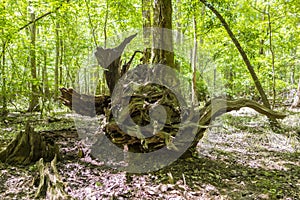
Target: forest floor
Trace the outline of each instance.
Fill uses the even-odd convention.
[[[198,146],[198,155],[188,159],[181,159],[158,171],[146,174],[139,174],[131,175],[129,179],[125,172],[121,172],[96,163],[87,158],[78,158],[78,148],[82,147],[82,143],[78,138],[75,125],[71,114],[62,113],[43,119],[39,119],[38,115],[29,115],[17,113],[10,113],[8,118],[0,122],[0,150],[6,146],[16,133],[23,129],[26,121],[30,121],[34,126],[36,131],[53,135],[61,148],[62,159],[57,163],[60,175],[66,184],[66,192],[76,199],[204,199],[287,199],[292,200],[300,198],[300,113],[297,109],[281,122],[283,129],[282,133],[274,133],[269,127],[267,118],[250,109],[242,109],[237,112],[231,112],[221,117],[214,122],[212,128],[208,129]],[[33,183],[38,171],[35,164],[28,166],[14,166],[0,163],[0,199],[33,199],[37,186]]]

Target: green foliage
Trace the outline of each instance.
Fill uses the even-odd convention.
[[[55,68],[56,56],[58,57],[62,77],[59,77],[59,86],[75,87],[76,83],[76,77],[79,69],[91,64],[90,60],[96,45],[105,45],[105,38],[116,36],[135,28],[142,28],[142,2],[137,0],[126,1],[122,0],[115,1],[107,0],[68,1],[52,0],[33,1],[29,7],[28,1],[0,1],[0,48],[1,66],[0,89],[9,100],[9,106],[13,106],[10,102],[22,103],[31,96],[30,84],[36,84],[42,97],[49,100],[55,89]],[[225,1],[213,0],[212,4],[223,16],[245,50],[267,94],[272,96],[272,59],[270,51],[270,35],[269,22],[272,26],[272,44],[275,54],[275,65],[276,90],[278,94],[283,94],[296,87],[300,68],[299,59],[300,55],[298,46],[300,41],[299,16],[299,1],[247,1],[243,0],[235,1]],[[198,39],[197,91],[201,97],[216,84],[212,81],[221,81],[224,85],[226,94],[233,97],[257,95],[253,82],[239,54],[222,25],[215,15],[203,6],[199,1],[193,0],[173,1],[173,28],[193,39],[195,31]],[[30,71],[30,25],[20,31],[18,30],[29,22],[31,10],[39,17],[49,12],[53,12],[36,22],[37,29],[36,44],[37,79],[32,79]],[[180,72],[191,82],[193,73],[191,67],[190,61],[184,60],[176,54],[176,62],[181,67]],[[204,73],[212,68],[212,62],[216,66],[216,70],[221,77],[209,76],[209,80],[205,80]],[[59,55],[56,55],[57,40],[59,41]],[[198,24],[196,28],[193,23],[194,18]],[[45,94],[48,86],[50,94]],[[42,74],[47,69],[46,77]],[[204,57],[212,59],[206,61]],[[267,15],[270,14],[270,23]],[[131,55],[126,55],[126,60]],[[6,62],[2,62],[4,56]],[[99,71],[100,80],[102,75]]]

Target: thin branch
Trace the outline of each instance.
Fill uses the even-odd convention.
[[[8,35],[8,37],[5,42],[7,44],[5,49],[1,53],[0,57],[2,57],[4,53],[6,48],[10,45],[7,45],[10,43],[11,39],[11,37],[12,35],[17,33],[21,31],[29,26],[34,23],[35,23],[40,20],[46,17],[47,16],[52,14],[58,11],[62,6],[62,4],[59,5],[61,6],[59,6],[53,10],[46,13],[38,17],[33,20],[30,21],[26,24],[19,28],[14,32]],[[66,0],[66,3],[69,3],[70,0]]]

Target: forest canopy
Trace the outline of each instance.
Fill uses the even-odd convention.
[[[29,106],[29,110],[36,110],[39,100],[41,109],[50,109],[52,100],[56,100],[59,94],[59,88],[63,86],[76,88],[78,77],[78,72],[84,72],[86,68],[95,64],[93,54],[97,46],[106,47],[108,38],[116,36],[134,29],[140,29],[146,24],[143,9],[148,1],[93,1],[12,1],[2,1],[0,10],[1,44],[1,79],[1,106],[4,110],[9,107],[21,109]],[[221,1],[213,1],[213,5],[225,19],[247,54],[269,99],[274,99],[278,104],[290,100],[295,93],[299,77],[299,22],[299,1],[248,1],[240,0],[235,2]],[[198,1],[190,0],[172,1],[173,12],[172,17],[172,27],[186,36],[195,39],[197,43],[197,63],[195,67],[198,79],[197,83],[199,87],[203,87],[200,76],[207,70],[210,63],[214,63],[214,67],[225,85],[224,93],[231,97],[241,96],[253,99],[260,99],[242,59],[218,18],[208,9]],[[181,72],[192,81],[192,74],[191,63],[175,55],[175,63],[179,63]],[[107,93],[106,86],[101,77],[97,93]],[[85,88],[84,93],[92,93],[89,88]],[[103,71],[99,70],[99,78]],[[28,101],[31,105],[26,105]],[[210,60],[200,59],[209,58]]]

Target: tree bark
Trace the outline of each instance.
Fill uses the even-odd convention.
[[[144,44],[146,48],[144,50],[144,55],[142,59],[142,63],[145,64],[150,64],[151,53],[151,49],[150,47],[151,43],[150,41],[151,37],[151,33],[149,29],[151,26],[151,0],[142,0],[142,7],[143,25],[143,36]]]
[[[2,116],[6,116],[8,112],[7,107],[7,103],[6,80],[6,66],[5,68],[6,62],[6,56],[5,52],[6,44],[4,41],[2,47],[2,51],[1,68],[2,80],[1,95],[2,99],[1,104],[2,102],[2,108],[0,114]]]
[[[30,98],[30,102],[28,112],[37,111],[41,108],[39,108],[38,89],[38,83],[36,65],[36,23],[33,23],[31,27],[30,36],[31,40],[30,53],[30,58],[31,76],[32,80],[31,85],[31,92],[32,94]],[[29,15],[31,15],[31,20],[34,21],[35,19],[35,13],[33,12]]]
[[[47,52],[45,49],[44,54],[44,56],[43,61],[44,61],[43,65],[42,76],[43,90],[43,94],[46,100],[47,99],[50,97],[49,82],[48,78],[47,63]]]
[[[170,0],[157,0],[154,5],[153,14],[153,27],[156,28],[153,32],[153,59],[152,59],[154,64],[158,64],[158,63],[166,65],[172,68],[176,67],[174,63],[173,41],[172,26],[172,1]]]
[[[130,118],[139,126],[144,126],[150,123],[149,112],[150,107],[157,104],[158,102],[165,107],[167,114],[166,122],[162,130],[154,133],[150,129],[141,133],[137,130],[132,132],[132,128],[136,126],[128,122],[129,118],[123,117],[121,123],[125,126],[121,129],[114,120],[109,111],[109,107],[103,108],[104,104],[99,100],[105,96],[94,97],[89,95],[87,98],[81,98],[79,105],[90,105],[90,100],[93,98],[98,98],[100,99],[95,101],[98,102],[99,110],[106,114],[107,120],[110,122],[105,125],[104,130],[106,137],[108,137],[111,142],[122,149],[127,146],[129,151],[145,153],[155,151],[164,147],[165,145],[171,151],[175,151],[186,144],[185,138],[194,137],[194,140],[184,155],[185,156],[192,155],[191,153],[195,150],[198,143],[203,136],[203,134],[208,127],[211,121],[217,117],[227,112],[234,110],[238,110],[243,107],[249,107],[268,117],[283,119],[286,115],[272,110],[251,100],[241,99],[231,101],[224,99],[214,99],[206,104],[200,111],[200,119],[198,122],[198,127],[193,121],[194,117],[193,112],[188,114],[188,119],[191,119],[191,123],[187,122],[187,127],[180,127],[180,116],[185,112],[183,107],[181,110],[176,109],[178,103],[173,93],[167,89],[160,86],[152,85],[148,84],[134,95],[130,97],[131,99],[128,107],[130,108]],[[187,135],[179,142],[174,144],[169,141],[169,137],[175,137],[179,127],[190,130],[197,128],[196,135],[189,136]],[[60,99],[70,103],[72,96],[66,95]],[[118,109],[118,102],[114,102],[117,104],[112,109]],[[142,137],[138,134],[145,134]],[[89,112],[81,112],[85,114]],[[185,131],[185,133],[189,133],[189,131]]]
[[[54,98],[57,99],[59,90],[59,69],[60,61],[59,63],[60,57],[60,26],[58,20],[58,18],[56,22],[55,35],[55,40],[56,38],[55,45],[55,62],[54,79]]]
[[[108,48],[108,49],[101,47],[97,47],[97,49],[95,53],[95,55],[100,66],[104,68],[105,70],[104,72],[106,81],[109,89],[110,94],[112,94],[115,86],[118,80],[120,79],[121,75],[121,64],[120,59],[121,61],[121,56],[127,44],[131,43],[129,42],[138,34],[133,34],[135,35],[130,36],[123,41],[118,47],[112,49]]]
[[[63,102],[63,104],[73,110],[77,113],[82,115],[94,117],[95,115],[99,115],[104,114],[106,109],[109,109],[109,105],[111,101],[110,96],[104,95],[94,96],[90,95],[80,94],[75,91],[71,88],[67,89],[68,88],[62,88],[60,89],[62,96],[58,98]]]

